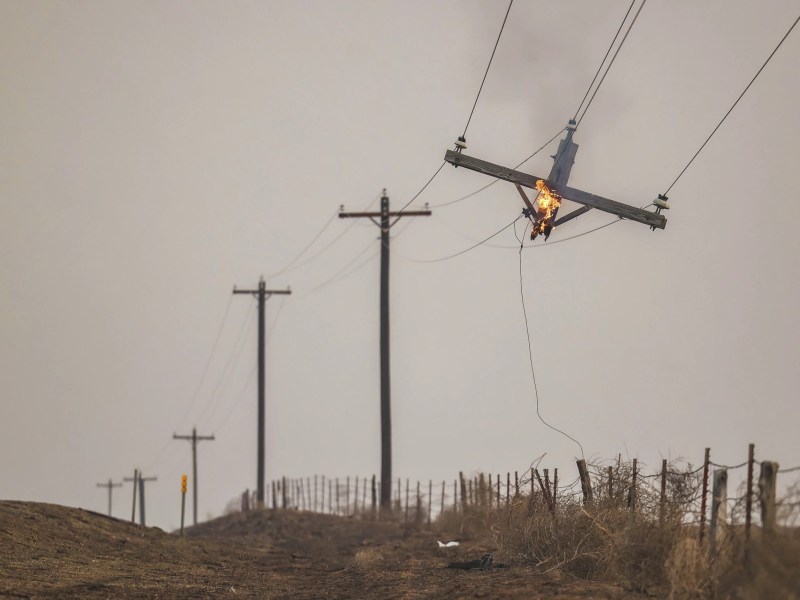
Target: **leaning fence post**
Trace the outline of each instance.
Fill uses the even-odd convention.
[[[576,461],[580,479],[583,498],[583,503],[588,504],[593,501],[593,497],[590,479],[590,477],[585,460],[581,458],[581,460]]]
[[[459,471],[460,488],[461,496],[461,504],[462,510],[466,510],[467,494],[467,487],[465,478],[462,471]]]
[[[758,485],[762,519],[762,529],[765,534],[774,534],[776,530],[776,483],[779,466],[777,462],[766,461],[762,461]]]
[[[554,468],[554,473],[552,493],[552,512],[555,517],[557,505],[557,500],[558,478],[558,468]]]
[[[710,526],[710,541],[712,553],[715,552],[718,545],[722,540],[724,534],[723,529],[727,515],[727,482],[728,476],[727,469],[716,469],[713,473],[712,502]]]
[[[709,476],[710,456],[710,448],[705,448],[702,491],[701,504],[700,525],[699,540],[701,544],[703,543],[707,508],[708,478]]]
[[[519,493],[519,478],[518,473],[516,470],[514,474],[515,476],[515,480],[514,478],[515,484],[515,501],[517,497],[518,499]]]

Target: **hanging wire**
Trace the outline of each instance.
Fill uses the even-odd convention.
[[[519,270],[520,296],[526,331],[530,366],[534,387],[537,416],[542,423],[552,430],[557,432],[576,443],[580,449],[582,459],[585,459],[583,446],[579,441],[562,430],[550,424],[541,416],[540,409],[540,402],[532,352],[532,347],[530,330],[525,303],[523,282],[522,253],[523,245],[521,242],[519,250]]]

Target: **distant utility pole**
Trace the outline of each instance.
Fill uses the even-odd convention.
[[[138,481],[139,489],[140,511],[140,524],[143,528],[145,525],[145,483],[149,481],[157,481],[157,477],[143,477],[140,471]]]
[[[193,517],[194,525],[197,525],[198,495],[197,455],[197,441],[213,441],[215,438],[213,434],[209,436],[198,436],[195,428],[193,428],[191,435],[181,435],[173,434],[173,439],[177,439],[188,440],[192,442],[193,472]]]
[[[389,231],[402,217],[431,216],[431,210],[420,210],[391,212],[385,188],[381,196],[381,212],[339,212],[339,218],[368,218],[381,228],[380,317],[380,360],[381,418],[381,492],[380,503],[383,508],[389,508],[391,504],[392,463],[391,456],[391,405],[390,360],[389,277],[389,260],[390,238]]]
[[[134,476],[131,478],[127,477],[123,478],[124,482],[133,482],[133,499],[132,510],[131,523],[135,523],[135,519],[136,503],[138,483],[139,473],[138,469],[134,469]]]
[[[234,287],[233,294],[251,294],[258,298],[259,321],[258,350],[258,406],[257,429],[258,440],[257,473],[257,504],[263,507],[265,498],[264,462],[265,458],[265,308],[266,300],[273,295],[290,295],[292,290],[267,290],[263,277],[261,276],[257,290],[239,290]]]
[[[118,487],[122,487],[123,483],[113,483],[111,477],[107,483],[97,483],[97,487],[106,488],[108,489],[108,516],[112,516],[112,492],[113,488]]]

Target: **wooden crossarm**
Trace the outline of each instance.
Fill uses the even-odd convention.
[[[639,222],[654,228],[665,229],[667,219],[662,215],[566,186],[559,187],[547,186],[561,197],[629,220]],[[536,184],[541,178],[449,150],[445,156],[445,161],[455,166],[459,166],[517,184],[521,186],[536,189]]]

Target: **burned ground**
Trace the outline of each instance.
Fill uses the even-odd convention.
[[[475,559],[494,548],[484,542],[466,541],[455,550],[439,550],[435,535],[421,527],[406,527],[400,522],[384,522],[289,511],[254,511],[229,515],[189,529],[183,538],[156,528],[143,528],[88,511],[47,504],[0,501],[0,598],[187,598],[212,597],[299,598],[564,598],[638,599],[646,597],[611,585],[580,581],[552,573],[544,575],[527,565],[512,565],[503,569],[462,571],[445,568],[450,561]]]

